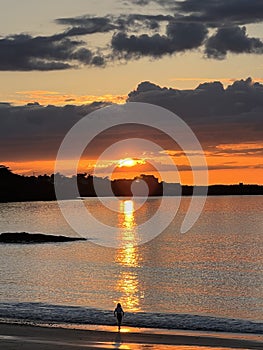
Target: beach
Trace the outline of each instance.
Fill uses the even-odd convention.
[[[144,329],[141,333],[138,329],[134,330],[131,328],[123,328],[119,334],[114,326],[110,329],[105,330],[98,328],[101,330],[81,329],[68,329],[56,327],[38,326],[2,323],[0,326],[0,334],[1,348],[7,350],[16,349],[31,350],[35,349],[42,350],[70,349],[73,350],[94,348],[99,349],[141,349],[145,347],[152,349],[175,349],[179,350],[210,349],[218,350],[221,349],[263,349],[263,344],[262,337],[251,337],[246,339],[240,336],[236,336],[229,334],[228,336],[222,335],[206,336],[199,333],[193,334],[183,334],[175,331],[171,334],[163,332],[159,333],[157,329],[153,332],[152,330],[148,332]]]
[[[120,248],[116,249],[100,246],[90,241],[79,241],[36,244],[0,244],[1,282],[0,299],[1,349],[45,349],[68,348],[73,349],[93,347],[137,349],[145,346],[160,349],[164,347],[187,350],[198,349],[197,347],[258,349],[263,348],[262,297],[262,198],[255,197],[209,197],[198,223],[193,230],[184,235],[177,234],[189,205],[189,198],[183,198],[181,208],[178,213],[178,219],[173,221],[167,230],[145,245],[135,246],[139,232],[137,225],[136,202],[123,200],[119,204],[121,212],[115,225],[119,228]],[[59,236],[75,237],[73,232],[64,225],[56,202],[27,202],[1,205],[1,232],[42,232],[42,238],[49,233]],[[125,313],[121,335],[117,333],[113,312],[117,302],[121,302]],[[107,214],[98,199],[85,199],[85,204],[95,212],[107,219]],[[153,208],[159,207],[160,199],[150,199],[146,203],[144,218],[149,218]],[[161,217],[173,214],[173,198],[164,198],[165,204]],[[76,211],[75,201],[68,201],[67,205],[70,211]],[[109,214],[108,219],[114,223],[115,214]],[[108,197],[107,204],[116,203]],[[92,233],[96,228],[89,228]],[[124,246],[128,241],[131,246]]]

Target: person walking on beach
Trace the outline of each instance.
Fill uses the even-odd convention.
[[[118,327],[119,332],[120,330],[122,321],[123,315],[124,317],[124,312],[120,303],[118,303],[117,306],[114,311],[114,316],[117,317]]]

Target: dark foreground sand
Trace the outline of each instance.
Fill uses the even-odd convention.
[[[158,349],[180,349],[192,350],[197,349],[201,346],[207,347],[199,349],[263,349],[263,342],[254,340],[222,338],[216,336],[212,337],[199,335],[165,334],[161,334],[133,333],[131,328],[128,332],[112,332],[104,331],[82,330],[41,327],[13,324],[0,324],[0,348],[4,350],[18,349],[23,350],[51,350],[68,349],[72,350],[87,349]]]

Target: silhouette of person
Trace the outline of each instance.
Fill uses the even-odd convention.
[[[114,311],[114,316],[117,317],[118,327],[119,332],[120,330],[122,321],[123,315],[124,317],[124,312],[120,303],[118,303],[117,306]]]

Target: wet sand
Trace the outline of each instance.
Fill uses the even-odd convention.
[[[123,329],[120,333],[116,332],[108,331],[69,329],[46,327],[12,324],[0,324],[0,339],[1,349],[10,350],[18,349],[25,350],[50,350],[69,349],[73,350],[86,349],[131,349],[135,350],[144,348],[160,350],[169,349],[187,350],[202,349],[212,349],[216,350],[231,349],[263,349],[263,342],[259,340],[226,338],[227,337],[198,335],[166,334],[158,333],[158,329],[155,333],[145,333],[133,332],[133,328]]]

